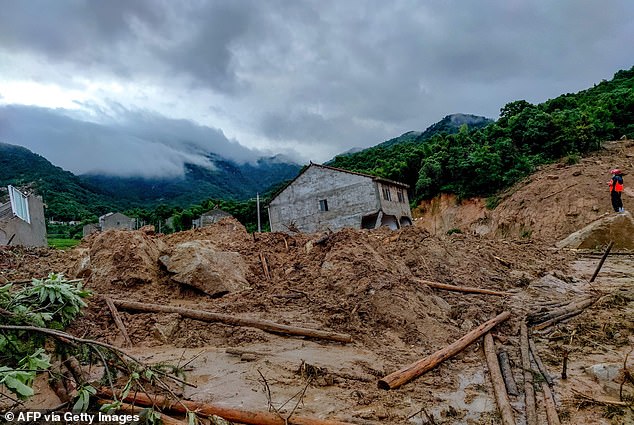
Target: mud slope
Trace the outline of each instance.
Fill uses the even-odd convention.
[[[415,210],[416,224],[435,234],[442,234],[456,228],[463,232],[512,238],[531,238],[553,243],[584,227],[594,221],[612,212],[607,183],[610,177],[609,170],[618,166],[625,174],[625,189],[623,199],[626,210],[634,208],[634,140],[605,142],[601,151],[583,159],[578,164],[568,165],[562,162],[542,167],[535,173],[501,195],[499,204],[492,210],[486,209],[484,199],[470,199],[458,202],[454,196],[444,195],[423,203]]]

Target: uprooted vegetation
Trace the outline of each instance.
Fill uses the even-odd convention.
[[[529,239],[502,240],[462,233],[436,236],[417,226],[396,231],[347,229],[328,235],[249,234],[236,220],[226,219],[212,226],[165,236],[145,231],[110,231],[90,237],[75,249],[63,251],[11,247],[0,250],[1,281],[19,282],[57,271],[83,283],[93,296],[81,298],[88,304],[62,335],[58,329],[39,336],[54,371],[48,374],[73,383],[64,387],[67,400],[49,388],[45,378],[28,382],[37,390],[31,401],[52,409],[62,403],[93,411],[101,408],[97,401],[121,412],[143,413],[149,422],[162,413],[164,421],[195,415],[203,422],[229,407],[263,415],[260,423],[280,423],[324,418],[352,423],[479,424],[500,423],[480,338],[421,376],[390,391],[379,389],[377,383],[388,375],[449,346],[500,313],[510,311],[510,318],[494,326],[494,348],[508,353],[516,381],[522,383],[519,327],[528,313],[532,340],[554,380],[555,400],[563,423],[619,423],[630,415],[632,355],[626,359],[634,334],[631,323],[634,295],[623,283],[630,263],[624,255],[620,263],[609,259],[601,274],[611,286],[586,285],[597,259],[582,257],[570,250],[556,250]],[[524,390],[511,398],[518,421],[524,414]],[[546,423],[540,377],[536,381],[540,423]],[[585,370],[600,364],[620,375],[604,377]],[[79,360],[78,380],[68,370],[63,355]],[[126,403],[144,404],[140,393],[154,393],[146,401],[156,409],[130,408]],[[568,380],[560,380],[563,356],[568,362]],[[239,423],[237,412],[224,412],[224,417]],[[492,293],[464,293],[466,287]],[[11,323],[3,313],[3,325]]]

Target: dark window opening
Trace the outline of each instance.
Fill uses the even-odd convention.
[[[382,188],[383,194],[384,200],[391,201],[391,195],[390,191],[388,187],[384,187]]]
[[[326,199],[322,199],[324,200],[319,200],[319,203],[320,211],[328,211],[328,204]]]
[[[402,189],[398,189],[397,192],[398,201],[401,203],[405,203],[405,199],[404,194]]]

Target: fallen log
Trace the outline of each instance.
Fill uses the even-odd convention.
[[[115,323],[123,337],[126,345],[128,347],[132,346],[132,342],[130,339],[124,324],[115,306],[112,301],[109,297],[104,297],[106,303],[109,309]]]
[[[590,283],[594,282],[595,279],[603,265],[612,248],[614,244],[614,241],[610,241],[607,248],[603,255],[594,272],[590,280],[589,281]]]
[[[543,329],[545,325],[540,325],[549,322],[549,326],[562,320],[562,317],[568,318],[581,313],[587,308],[595,303],[600,298],[597,296],[580,298],[582,299],[570,303],[560,308],[555,309],[549,312],[541,313],[536,313],[530,314],[527,318],[530,325],[537,329]]]
[[[531,337],[528,340],[529,344],[529,348],[535,362],[537,366],[539,371],[544,378],[546,382],[549,386],[553,386],[554,383],[552,378],[545,367],[539,355],[535,344]]]
[[[112,301],[118,307],[125,310],[141,312],[158,313],[177,313],[184,317],[207,322],[219,322],[228,325],[250,327],[257,328],[268,332],[309,337],[346,343],[351,342],[352,338],[350,335],[285,325],[265,320],[239,317],[230,315],[199,310],[195,310],[178,307],[149,304],[129,301],[117,300]]]
[[[473,287],[459,286],[430,281],[422,279],[416,279],[416,281],[426,285],[432,288],[465,293],[473,293],[489,295],[502,296],[510,296],[510,293],[491,290]]]
[[[537,425],[537,417],[533,377],[533,371],[531,367],[528,340],[528,329],[526,324],[523,320],[520,326],[520,343],[522,362],[522,366],[524,375],[525,404],[527,425]]]
[[[489,370],[498,407],[503,425],[515,425],[515,421],[513,416],[513,412],[499,365],[494,343],[493,339],[490,333],[488,331],[484,336],[484,342],[483,346],[486,360]]]
[[[508,355],[508,353],[504,351],[500,351],[498,356],[500,365],[500,367],[505,384],[506,388],[508,394],[514,396],[519,396],[519,391],[516,384],[513,374]]]
[[[378,381],[378,388],[387,390],[395,389],[426,372],[434,368],[439,364],[457,354],[490,330],[498,324],[506,320],[510,317],[510,312],[506,311],[479,326],[448,346],[402,369],[388,375]]]
[[[543,381],[541,385],[544,396],[545,407],[547,416],[548,425],[561,425],[556,406],[554,398],[549,386]]]
[[[143,407],[137,406],[127,403],[121,403],[117,411],[139,415],[146,409]],[[160,417],[161,423],[164,425],[187,425],[187,422],[173,418],[161,412]],[[97,401],[100,405],[113,403],[113,400],[107,400],[105,399]]]
[[[213,416],[218,416],[228,421],[242,424],[255,425],[352,425],[348,423],[339,421],[296,416],[292,414],[290,418],[284,418],[274,413],[266,412],[249,411],[224,407],[211,404],[181,400],[176,401],[170,400],[163,396],[149,394],[141,392],[131,393],[122,401],[144,406],[155,406],[162,410],[177,412],[185,414],[189,411],[194,411],[197,415],[206,417]],[[98,391],[98,395],[110,399],[114,397],[111,389],[103,387]]]

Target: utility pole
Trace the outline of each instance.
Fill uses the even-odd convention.
[[[259,193],[260,192],[256,193],[257,215],[258,233],[261,233],[261,227],[260,210]]]

